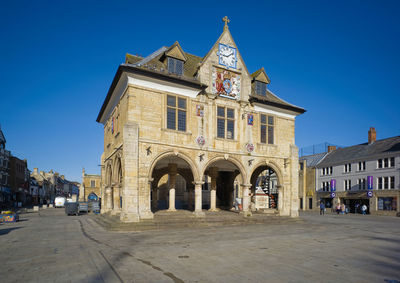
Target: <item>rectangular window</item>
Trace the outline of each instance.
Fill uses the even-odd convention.
[[[385,177],[383,178],[384,184],[384,189],[389,189],[389,177]]]
[[[382,177],[378,177],[378,189],[383,189],[383,178]]]
[[[91,180],[91,187],[95,187],[95,180]]]
[[[389,160],[390,159],[386,158],[384,160],[384,168],[388,168],[389,166]]]
[[[365,171],[365,161],[361,162],[359,162],[358,165],[358,171]]]
[[[378,162],[377,168],[383,168],[383,163],[382,159],[379,159]]]
[[[168,58],[168,72],[174,74],[179,75],[183,75],[183,62],[184,61],[169,57]]]
[[[393,176],[390,177],[390,182],[389,189],[395,189],[395,177]]]
[[[390,159],[390,167],[394,167],[395,165],[395,159],[396,158],[392,157]]]
[[[260,114],[260,129],[261,139],[261,143],[266,143],[267,141],[267,116],[263,114]]]
[[[267,84],[263,82],[257,81],[255,83],[255,91],[256,95],[266,96],[267,86]]]
[[[169,129],[181,131],[186,131],[186,106],[187,102],[186,99],[174,96],[168,95],[167,96],[167,128]]]
[[[274,144],[274,117],[272,116],[268,116],[268,144]]]
[[[385,198],[378,198],[378,210],[382,210],[395,211],[397,210],[397,197],[387,197]]]
[[[217,137],[222,138],[230,139],[234,139],[235,116],[234,109],[222,107],[217,107]]]
[[[329,192],[330,190],[330,182],[322,182],[321,185],[323,191],[325,191]]]
[[[344,172],[347,173],[351,172],[351,164],[349,163],[350,164],[345,164],[344,167]]]
[[[345,191],[350,190],[351,190],[351,180],[344,180],[344,187]]]

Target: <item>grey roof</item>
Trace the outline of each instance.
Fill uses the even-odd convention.
[[[313,167],[317,166],[320,161],[324,159],[324,157],[329,153],[325,152],[324,153],[320,153],[311,155],[305,156],[300,157],[299,160],[301,162],[304,160],[306,160],[306,166],[309,167]]]
[[[366,143],[358,145],[337,149],[331,152],[319,163],[317,167],[322,167],[348,163],[346,162],[368,160],[378,158],[376,157],[392,156],[395,154],[400,154],[400,136],[396,136],[386,139],[378,140],[370,144]]]

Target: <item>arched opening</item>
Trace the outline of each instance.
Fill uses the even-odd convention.
[[[178,209],[193,210],[194,206],[194,176],[190,164],[184,159],[176,155],[168,155],[157,161],[152,172],[151,179],[152,177],[151,188],[151,207],[153,212],[166,209],[170,211],[174,211]]]
[[[114,181],[112,191],[113,205],[113,209],[117,212],[121,210],[122,206],[122,194],[123,182],[122,171],[121,158],[119,157],[118,156],[115,162],[114,175]]]
[[[97,195],[93,192],[91,192],[88,196],[88,201],[98,201],[99,199]]]
[[[278,209],[279,199],[279,180],[278,176],[276,172],[272,167],[265,165],[258,167],[254,170],[250,180],[251,184],[251,210]]]
[[[211,211],[215,211],[220,209],[225,210],[231,210],[234,206],[236,199],[242,198],[241,185],[245,179],[244,172],[239,162],[234,162],[233,160],[221,158],[214,159],[206,166],[206,170],[204,172],[204,182],[202,196],[203,194],[203,208],[208,209]]]

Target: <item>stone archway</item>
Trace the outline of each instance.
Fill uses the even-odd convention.
[[[223,156],[211,159],[206,165],[203,174],[203,178],[205,181],[209,190],[209,211],[216,211],[220,209],[229,210],[234,206],[235,198],[242,199],[243,195],[235,184],[239,184],[243,186],[246,179],[246,175],[245,170],[241,163],[235,159]]]
[[[263,163],[265,164],[261,164],[254,169],[252,174],[250,178],[252,199],[251,197],[251,210],[279,210],[281,206],[282,200],[281,182],[282,182],[281,176],[280,172],[278,168],[272,164],[267,164]]]
[[[105,199],[104,204],[105,202],[105,207],[104,211],[107,212],[111,211],[113,207],[112,194],[112,180],[113,176],[112,165],[112,161],[108,161],[106,165],[106,177],[105,182],[106,180],[105,188],[105,192],[104,197]]]
[[[122,195],[123,181],[123,177],[122,164],[120,155],[117,155],[117,156],[114,161],[113,177],[112,188],[112,198],[113,214],[116,214],[121,212],[122,204]]]
[[[166,209],[169,211],[176,211],[176,209],[184,209],[191,210],[193,207],[193,197],[195,176],[198,176],[197,172],[194,168],[192,161],[184,155],[170,152],[171,153],[162,154],[153,162],[150,173],[151,187],[151,209],[153,213],[159,210]]]

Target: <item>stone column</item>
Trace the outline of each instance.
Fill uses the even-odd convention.
[[[124,169],[122,195],[123,199],[120,217],[121,222],[140,222],[139,213],[139,182],[138,178],[139,164],[139,148],[138,144],[139,138],[139,126],[136,122],[128,121],[123,128],[123,155]]]
[[[150,186],[150,188],[152,193],[151,192],[152,198],[152,210],[155,211],[158,209],[158,187],[153,187],[152,182]]]
[[[106,205],[105,212],[108,212],[112,210],[112,188],[109,186],[108,185],[105,189]]]
[[[283,208],[283,202],[284,192],[283,194],[284,187],[281,185],[279,185],[277,186],[278,190],[278,211],[281,212],[282,212]]]
[[[140,198],[139,209],[139,213],[140,219],[153,219],[154,215],[151,210],[151,190],[153,179],[151,178],[141,178],[139,183],[140,185],[140,195],[139,200]]]
[[[193,210],[194,208],[194,203],[193,205],[194,198],[193,200],[194,189],[194,185],[192,184],[188,184],[189,188],[188,202],[188,206],[189,210]]]
[[[195,189],[195,206],[194,215],[197,217],[204,217],[205,215],[203,211],[202,210],[202,184],[205,182],[200,181],[196,181],[195,183],[194,181]]]
[[[113,207],[112,214],[115,215],[121,212],[120,201],[120,195],[121,185],[119,184],[115,184],[113,187],[112,197],[113,199]]]
[[[168,211],[176,211],[175,206],[175,190],[176,182],[177,168],[177,164],[170,163],[171,164],[168,164],[169,185],[169,206]]]
[[[216,202],[216,194],[217,184],[218,168],[216,167],[212,167],[207,171],[209,171],[209,175],[211,178],[210,203],[210,207],[209,211],[217,211]]]
[[[251,184],[241,184],[243,193],[242,206],[243,210],[242,212],[243,216],[248,217],[246,216],[251,216],[252,214],[250,210],[250,198],[249,194],[250,192]]]

